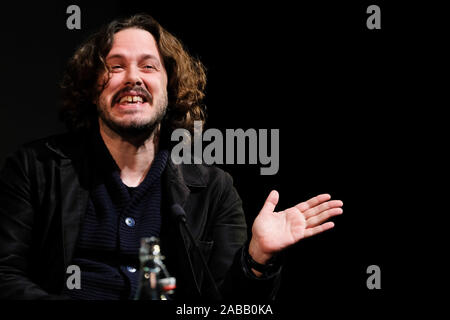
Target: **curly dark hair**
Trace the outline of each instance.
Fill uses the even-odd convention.
[[[67,126],[69,130],[74,131],[91,128],[97,124],[98,120],[97,110],[94,102],[110,80],[108,78],[99,90],[98,83],[100,73],[109,72],[105,59],[112,47],[115,33],[128,28],[138,28],[150,32],[156,40],[157,46],[164,63],[168,77],[168,107],[165,122],[169,128],[165,129],[185,128],[192,132],[193,122],[197,120],[205,121],[205,107],[202,103],[206,82],[206,73],[204,65],[198,59],[191,56],[178,39],[163,28],[154,18],[147,14],[138,14],[130,17],[114,20],[89,37],[76,51],[69,61],[61,83],[62,93],[62,107],[59,114],[60,118]]]

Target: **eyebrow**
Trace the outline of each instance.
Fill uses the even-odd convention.
[[[144,54],[140,56],[138,60],[143,60],[152,59],[157,61],[158,62],[159,62],[159,58],[154,55],[150,54]],[[120,54],[114,54],[112,55],[107,57],[106,60],[107,60],[118,58],[122,58],[120,59],[127,58],[124,55]]]

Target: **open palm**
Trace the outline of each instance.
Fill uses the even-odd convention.
[[[277,212],[274,211],[279,199],[279,195],[277,191],[272,191],[269,195],[263,207],[254,222],[252,229],[252,241],[262,253],[269,256],[280,251],[304,238],[306,238],[330,229],[334,227],[334,222],[324,222],[331,217],[342,214],[342,209],[343,203],[339,200],[330,200],[331,196],[328,194],[322,194],[305,201],[285,210]]]

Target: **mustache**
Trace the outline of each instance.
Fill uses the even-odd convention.
[[[120,99],[119,97],[124,94],[126,95],[128,93],[132,91],[136,92],[136,93],[145,97],[146,101],[148,101],[150,104],[152,101],[152,95],[145,89],[139,86],[128,86],[120,90],[114,95],[112,100],[114,105],[115,104],[118,103]]]

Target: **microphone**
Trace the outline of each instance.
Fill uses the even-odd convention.
[[[212,275],[206,262],[203,254],[197,244],[187,223],[186,218],[186,214],[183,208],[179,204],[175,204],[171,206],[171,211],[173,218],[179,222],[183,226],[187,233],[195,249],[198,253],[201,259],[204,271],[205,271],[214,289],[217,299],[221,296],[218,290]]]

